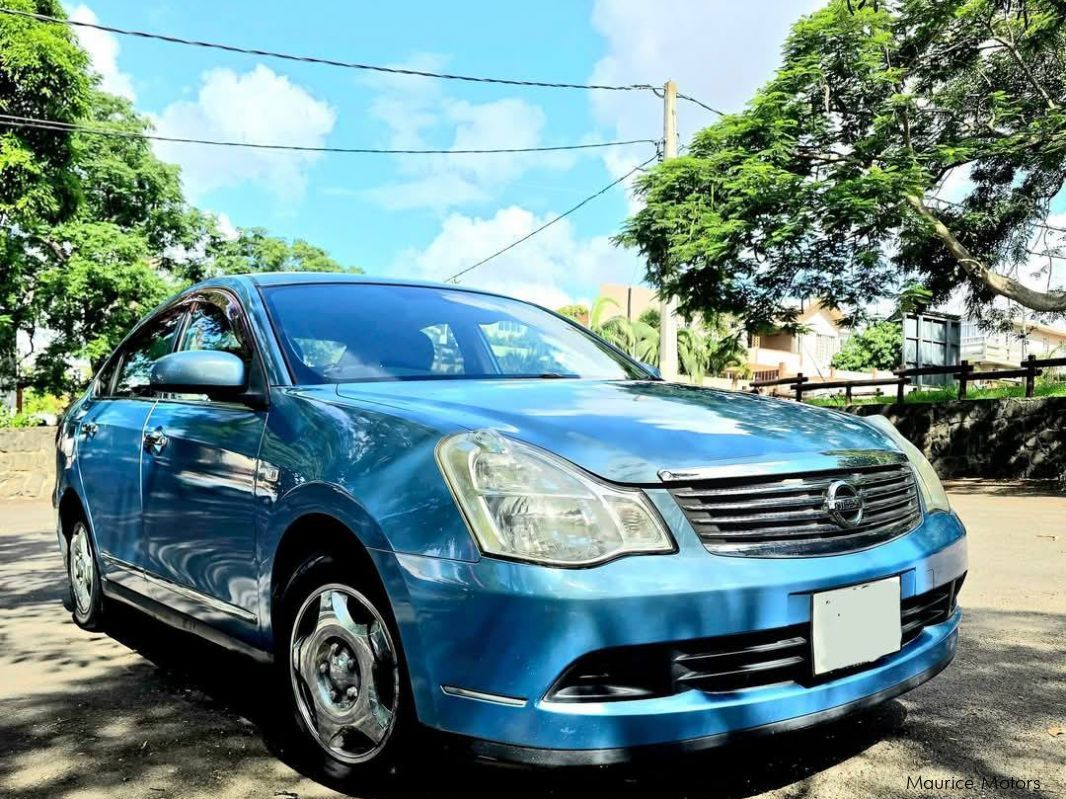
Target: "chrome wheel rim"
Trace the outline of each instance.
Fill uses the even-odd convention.
[[[77,522],[71,537],[70,545],[69,566],[70,578],[77,610],[82,615],[88,613],[91,608],[94,583],[95,566],[88,538],[88,531],[83,523]]]
[[[364,596],[351,588],[338,584],[329,584],[318,589],[304,602],[297,614],[290,641],[290,675],[297,706],[303,720],[318,742],[331,756],[345,763],[358,763],[372,759],[386,744],[394,728],[399,696],[399,670],[392,638],[380,614]]]

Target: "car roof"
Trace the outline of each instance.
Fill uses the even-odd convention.
[[[261,286],[322,283],[357,283],[420,286],[430,288],[459,288],[458,286],[439,282],[359,274],[324,272],[269,272],[235,276],[235,279],[248,281]]]
[[[463,291],[517,300],[513,297],[493,291],[447,283],[385,276],[329,272],[298,271],[300,272],[274,272],[241,274],[220,276],[203,281],[184,290],[181,295],[187,295],[203,288],[240,286],[253,290],[258,287],[293,285],[337,284],[392,285],[442,290]]]

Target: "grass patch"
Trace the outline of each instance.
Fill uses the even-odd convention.
[[[916,390],[905,395],[905,404],[938,403],[957,400],[957,388],[948,388]],[[1025,397],[1024,385],[993,388],[980,388],[968,387],[966,400],[1017,398]],[[1066,382],[1049,383],[1037,382],[1034,393],[1034,397],[1051,397],[1066,396]],[[803,400],[810,404],[825,407],[847,407],[843,392],[835,395],[813,397]],[[859,396],[852,399],[851,405],[886,404],[895,403],[895,394],[884,394],[879,396]]]

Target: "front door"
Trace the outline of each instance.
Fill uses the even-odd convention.
[[[258,630],[256,527],[254,495],[258,453],[268,411],[239,402],[219,401],[200,395],[162,395],[154,407],[145,428],[142,468],[146,577],[151,597],[242,639]],[[180,350],[226,350],[244,358],[251,383],[262,382],[262,374],[236,302],[222,293],[209,293],[199,298],[193,307],[179,345]]]
[[[141,537],[141,457],[144,429],[154,404],[148,388],[150,369],[155,360],[171,351],[183,312],[175,309],[144,325],[112,358],[94,384],[92,395],[79,409],[76,445],[78,466],[85,500],[98,551],[102,575],[110,581],[135,590],[140,586],[139,571],[143,566],[144,554]]]

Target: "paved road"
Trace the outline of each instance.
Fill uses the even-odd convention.
[[[952,485],[954,504],[971,531],[971,572],[961,598],[966,615],[959,657],[940,678],[871,712],[823,728],[650,767],[542,773],[469,764],[428,750],[430,765],[375,789],[374,795],[388,797],[439,796],[489,797],[556,796],[728,797],[983,796],[1040,797],[1066,795],[1066,735],[1053,737],[1047,729],[1066,725],[1066,498],[1008,485],[960,482]],[[39,504],[0,504],[0,797],[25,799],[281,797],[307,799],[342,795],[304,775],[272,733],[267,709],[272,699],[260,671],[238,658],[130,614],[122,614],[111,636],[78,631],[60,604],[65,580],[53,538],[51,508]],[[908,790],[908,778],[977,780],[974,790]],[[1013,787],[981,788],[982,779],[1015,780]],[[416,778],[430,773],[430,785]]]

